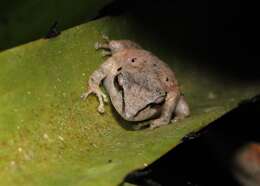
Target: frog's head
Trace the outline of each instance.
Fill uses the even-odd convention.
[[[113,40],[109,41],[109,49],[111,50],[112,54],[116,53],[125,49],[131,49],[129,48],[135,49],[133,48],[137,49],[141,49],[141,46],[134,42],[127,40]]]
[[[118,74],[116,77],[115,81],[118,91],[120,91],[122,100],[122,117],[129,121],[140,121],[148,119],[154,116],[159,113],[165,100],[166,93],[156,82],[150,81],[150,77],[144,74],[140,73],[130,73],[125,71]]]

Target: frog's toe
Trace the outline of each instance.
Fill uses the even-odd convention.
[[[94,46],[95,49],[97,50],[102,49],[109,50],[110,49],[109,44],[105,43],[96,42]],[[109,52],[109,51],[108,50],[108,52]]]
[[[101,54],[103,57],[111,56],[112,54],[112,52],[111,51],[107,51],[103,50]]]
[[[107,42],[111,41],[110,40],[108,36],[104,34],[102,34],[102,39]]]
[[[97,50],[101,48],[102,44],[100,42],[96,42],[94,46],[95,49]]]
[[[80,97],[82,100],[86,100],[88,96],[89,96],[91,92],[89,91],[87,92],[86,92],[82,94],[81,95]]]
[[[99,113],[103,114],[105,111],[104,106],[103,105],[99,105],[98,109],[97,109]]]
[[[163,119],[159,118],[160,119],[156,119],[152,121],[151,122],[149,127],[150,129],[154,129],[160,127],[164,125],[168,125],[169,123],[169,122]]]
[[[170,121],[173,123],[180,121],[186,118],[187,117],[189,116],[187,115],[177,115]]]
[[[175,117],[170,121],[173,123],[177,122],[183,119],[182,117]]]
[[[106,95],[103,93],[102,96],[104,102],[107,103],[108,103],[108,99]]]

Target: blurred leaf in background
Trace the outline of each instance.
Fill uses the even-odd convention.
[[[40,38],[44,37],[47,33],[49,29],[54,23],[56,20],[58,23],[58,28],[62,30],[90,20],[98,16],[100,10],[108,4],[112,2],[112,0],[77,0],[73,1],[63,0],[25,0],[21,1],[17,0],[2,0],[0,8],[0,50],[6,49],[18,45]]]

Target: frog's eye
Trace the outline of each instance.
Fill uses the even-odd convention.
[[[168,83],[169,80],[167,76],[166,80]]]
[[[120,67],[116,70],[118,71],[122,70],[122,67]]]

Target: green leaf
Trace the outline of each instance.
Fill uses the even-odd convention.
[[[249,98],[260,92],[259,82],[244,81],[224,76],[216,70],[202,68],[201,62],[194,59],[187,59],[178,54],[150,34],[143,26],[136,23],[132,17],[123,16],[115,18],[106,18],[75,27],[64,32],[58,37],[48,40],[43,39],[0,53],[0,106],[0,169],[1,185],[49,185],[102,186],[115,185],[119,184],[127,173],[133,170],[144,167],[157,159],[180,143],[183,137],[192,132],[197,131],[207,125],[235,107],[241,100]],[[106,112],[103,116],[96,112],[98,103],[94,95],[84,102],[79,97],[85,90],[85,85],[89,76],[104,60],[99,52],[94,50],[95,41],[100,41],[103,33],[114,39],[131,39],[141,44],[144,48],[152,51],[171,66],[174,70],[191,108],[191,116],[185,120],[154,130],[149,129],[134,131],[128,130],[124,127],[127,123],[122,120],[113,110],[110,104],[106,106]]]
[[[0,50],[12,47],[16,45],[31,41],[46,36],[48,31],[55,21],[59,21],[57,26],[58,30],[62,30],[90,20],[97,16],[100,10],[106,5],[112,2],[112,0],[77,0],[73,1],[61,0],[46,0],[42,1],[32,0],[25,0],[21,1],[17,0],[5,0],[1,1],[0,12]]]

